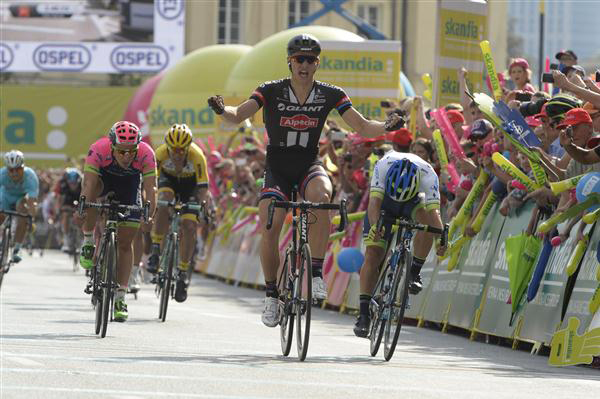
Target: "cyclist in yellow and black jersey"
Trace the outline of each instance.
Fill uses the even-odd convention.
[[[156,155],[158,175],[158,199],[166,201],[178,200],[184,203],[191,202],[200,203],[205,199],[208,188],[208,179],[206,158],[199,146],[192,142],[192,132],[186,124],[175,124],[165,133],[165,142],[156,151]],[[183,215],[180,233],[181,239],[181,253],[178,273],[187,273],[195,245],[198,214],[194,211],[190,211]],[[149,259],[147,269],[150,273],[157,274],[160,252],[160,245],[169,227],[168,209],[159,206],[155,223],[152,232],[152,253]],[[175,298],[178,302],[183,302],[187,297],[186,278],[177,278]]]

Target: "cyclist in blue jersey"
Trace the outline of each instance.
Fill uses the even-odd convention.
[[[278,241],[285,215],[284,209],[276,209],[271,230],[265,229],[269,199],[289,200],[294,186],[298,187],[299,195],[308,201],[329,203],[332,198],[332,184],[318,158],[318,145],[320,135],[329,113],[335,108],[346,123],[362,136],[374,137],[401,128],[404,122],[398,114],[391,114],[385,122],[367,120],[352,106],[352,102],[343,89],[314,79],[314,75],[319,67],[321,46],[317,38],[308,34],[301,34],[291,38],[287,46],[287,61],[291,77],[264,83],[253,92],[249,99],[238,106],[225,106],[222,96],[209,97],[208,103],[215,112],[229,122],[239,124],[263,108],[264,121],[269,140],[266,157],[265,177],[259,204],[259,218],[263,227],[260,248],[260,255],[266,286],[266,295],[262,321],[266,326],[275,327],[279,321],[278,291],[276,281],[280,258]],[[322,277],[322,266],[327,247],[330,222],[328,211],[314,211],[317,220],[309,228],[309,244],[312,252],[313,286],[313,298],[326,299],[327,289]]]
[[[0,210],[10,210],[35,216],[39,191],[39,183],[38,178],[34,170],[28,167],[24,166],[24,157],[22,152],[17,150],[8,151],[4,156],[4,167],[0,169]],[[26,219],[22,218],[17,218],[17,226],[15,236],[15,242],[12,257],[12,262],[17,263],[21,261],[20,249],[28,227]],[[0,213],[0,225],[4,222],[5,216]]]

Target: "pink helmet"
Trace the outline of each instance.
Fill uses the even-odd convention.
[[[140,130],[137,125],[131,122],[125,121],[119,121],[114,124],[111,129],[109,133],[109,137],[113,145],[116,144],[132,144],[136,145],[140,143],[142,136]]]

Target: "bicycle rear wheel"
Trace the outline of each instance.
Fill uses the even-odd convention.
[[[387,303],[389,303],[389,314],[388,318],[385,322],[384,341],[384,358],[388,362],[393,356],[403,321],[404,314],[408,298],[408,291],[410,280],[410,274],[408,269],[411,262],[410,257],[407,252],[402,260],[401,258],[396,266],[396,270]]]
[[[171,295],[173,279],[173,275],[174,263],[176,262],[175,251],[175,242],[177,238],[175,234],[171,234],[166,247],[167,249],[164,263],[161,262],[161,270],[164,270],[164,276],[162,280],[163,284],[161,295],[159,314],[159,317],[163,323],[166,319],[169,300]]]
[[[114,232],[110,232],[102,269],[102,285],[101,283],[102,291],[102,324],[100,334],[103,339],[105,337],[109,320],[113,293],[113,274],[116,269],[116,251],[115,234]]]
[[[292,310],[293,298],[292,299],[293,289],[290,277],[289,266],[293,255],[293,251],[287,251],[284,264],[279,276],[278,285],[280,308],[280,337],[282,352],[283,356],[288,356],[291,349],[294,326],[294,314]]]
[[[2,283],[4,275],[7,270],[8,266],[8,258],[10,235],[10,226],[7,222],[7,226],[4,227],[2,234],[2,243],[0,247],[0,288]]]
[[[298,276],[296,280],[294,289],[296,321],[296,332],[298,356],[300,361],[304,361],[306,357],[308,349],[310,334],[312,299],[312,260],[309,245],[305,243],[301,248],[300,259],[297,270]]]

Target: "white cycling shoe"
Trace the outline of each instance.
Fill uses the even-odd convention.
[[[279,302],[278,298],[269,297],[265,297],[264,308],[261,319],[264,325],[268,327],[276,327],[279,323]]]
[[[324,281],[321,277],[313,277],[312,282],[312,293],[313,299],[322,300],[328,299],[327,298],[328,294],[327,289],[327,287]]]

